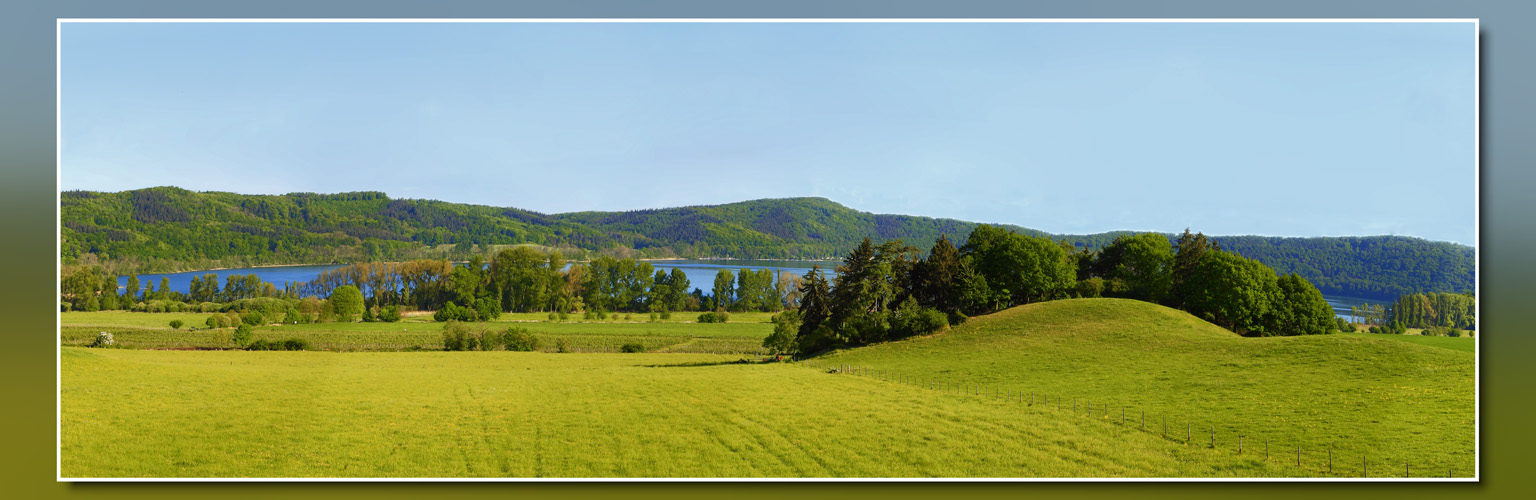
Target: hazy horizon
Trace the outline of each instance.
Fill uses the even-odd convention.
[[[61,190],[121,191],[169,184],[191,190],[266,194],[380,191],[396,197],[526,209],[546,213],[642,210],[776,198],[821,197],[860,211],[1015,225],[1056,234],[1093,234],[1121,230],[1291,237],[1396,235],[1475,245],[1475,32],[1473,23],[615,23],[65,23],[61,29]]]

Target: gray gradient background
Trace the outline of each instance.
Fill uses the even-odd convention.
[[[1524,216],[1536,212],[1536,198],[1528,195],[1536,162],[1533,88],[1536,60],[1536,1],[1383,1],[1311,0],[1269,3],[1209,0],[1169,1],[1108,0],[1045,4],[997,1],[787,1],[754,3],[721,1],[577,1],[540,3],[444,0],[417,3],[301,0],[240,4],[187,1],[98,2],[8,2],[0,12],[0,204],[0,254],[13,264],[0,297],[8,323],[0,369],[5,375],[3,491],[13,498],[67,497],[314,497],[357,496],[388,498],[437,493],[504,498],[510,495],[623,496],[634,498],[889,495],[912,498],[952,495],[1000,497],[1036,494],[1126,498],[1242,497],[1247,498],[1287,498],[1302,495],[1410,498],[1479,497],[1536,497],[1530,468],[1536,465],[1536,443],[1531,439],[1530,422],[1536,415],[1529,361],[1536,338],[1526,336],[1531,309],[1516,306],[1536,299],[1536,291],[1515,287],[1536,274],[1536,263],[1517,261],[1534,238]],[[1478,18],[1482,19],[1481,213],[1482,281],[1481,434],[1481,484],[1367,484],[1269,483],[921,484],[673,484],[631,483],[532,484],[61,484],[55,482],[55,225],[55,18],[111,18],[117,17],[739,17],[1286,18]]]

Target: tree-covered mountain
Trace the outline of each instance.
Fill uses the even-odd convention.
[[[71,191],[61,194],[62,263],[105,263],[143,272],[280,264],[345,262],[466,255],[480,245],[533,244],[564,250],[578,259],[592,252],[637,257],[820,259],[838,258],[864,239],[932,242],[944,233],[961,245],[978,223],[946,219],[861,212],[822,198],[765,199],[726,204],[618,212],[541,213],[527,210],[414,199],[392,199],[380,192],[324,194],[249,195],[161,187],[114,193]],[[1284,238],[1230,235],[1215,238],[1224,248],[1261,261],[1281,272],[1299,273],[1325,292],[1392,298],[1405,293],[1471,290],[1475,263],[1472,247],[1405,237]],[[1083,248],[1099,248],[1126,231],[1087,235],[1048,235]],[[1045,232],[1005,224],[1003,228],[1037,237]]]

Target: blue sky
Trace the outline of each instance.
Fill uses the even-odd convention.
[[[1403,235],[1475,244],[1474,28],[1471,23],[619,24],[65,23],[62,34],[62,189],[117,191],[160,185],[246,193],[383,191],[396,198],[427,198],[542,211],[625,210],[799,196],[823,196],[859,210],[1022,225],[1055,233],[1092,233],[1119,229],[1292,236]]]

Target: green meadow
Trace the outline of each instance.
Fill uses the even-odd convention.
[[[1325,461],[1331,448],[1336,469],[1361,474],[1362,462],[1378,464],[1384,474],[1404,475],[1404,468],[1468,475],[1475,465],[1475,339],[1361,334],[1243,338],[1180,311],[1138,301],[1118,299],[1075,299],[1026,305],[979,318],[944,333],[835,353],[816,360],[819,365],[852,365],[865,373],[943,385],[955,391],[1042,399],[1097,420],[1140,427],[1144,411],[1148,430],[1161,435],[1166,420],[1170,439],[1209,446],[1214,431],[1216,447],[1235,449],[1240,434],[1247,450],[1269,445],[1273,454],[1294,456],[1300,446],[1303,463]]]
[[[572,352],[486,352],[429,352],[441,348],[441,325],[418,322],[265,326],[256,329],[257,339],[305,338],[329,351],[415,350],[421,352],[326,352],[168,351],[163,348],[229,348],[228,330],[174,330],[140,322],[139,317],[169,318],[162,313],[66,313],[61,339],[63,477],[1360,477],[1365,460],[1371,477],[1471,477],[1474,465],[1474,339],[1358,334],[1263,338],[1242,338],[1177,310],[1125,299],[1075,299],[1027,305],[972,319],[938,334],[828,353],[797,363],[760,363],[753,353],[773,326],[761,321],[703,324],[676,322],[535,322],[513,316],[486,328],[526,327],[544,340],[564,338]],[[81,348],[105,328],[115,333],[120,349]],[[97,314],[127,328],[80,324],[98,320],[74,315]],[[641,342],[647,353],[619,354],[615,345]]]

